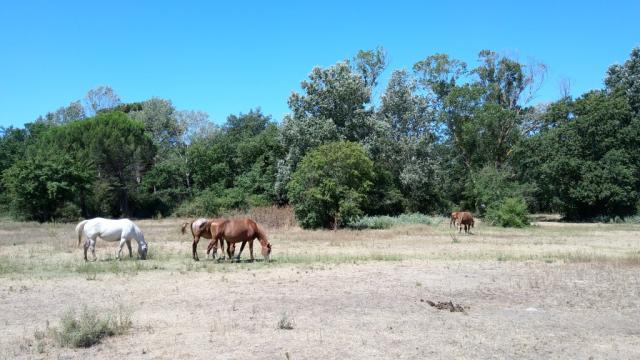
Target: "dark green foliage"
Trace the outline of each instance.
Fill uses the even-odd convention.
[[[72,202],[65,202],[62,206],[58,206],[53,216],[53,219],[58,222],[73,223],[79,221],[82,217],[82,215],[80,207]]]
[[[189,165],[192,175],[194,187],[199,190],[210,189],[215,187],[225,189],[235,189],[234,192],[242,192],[248,198],[254,199],[258,203],[272,203],[276,200],[274,183],[276,178],[278,159],[282,158],[284,150],[278,140],[278,127],[272,122],[270,117],[264,115],[258,110],[252,110],[248,114],[230,115],[222,131],[209,138],[200,139],[190,145],[188,153]],[[226,198],[239,198],[230,192]],[[235,201],[227,201],[225,207],[231,206]]]
[[[541,64],[526,64],[488,50],[480,51],[475,67],[438,53],[414,64],[412,71],[394,70],[385,89],[374,91],[387,62],[386,53],[380,48],[358,52],[355,57],[324,68],[315,67],[301,85],[302,91],[288,97],[290,112],[278,123],[257,109],[245,114],[230,115],[221,127],[210,122],[205,112],[177,111],[169,100],[156,98],[124,105],[108,85],[89,91],[86,98],[50,112],[21,129],[0,129],[0,213],[10,213],[25,219],[72,221],[81,216],[210,216],[232,209],[293,203],[299,222],[306,227],[334,227],[347,225],[362,215],[393,215],[405,212],[442,213],[464,208],[516,227],[513,198],[524,201],[525,211],[560,212],[570,219],[623,219],[638,213],[640,194],[640,49],[635,48],[625,64],[610,66],[605,79],[605,89],[589,93],[575,100],[567,95],[552,104],[535,106],[531,102],[545,69]],[[379,102],[371,96],[380,93]]]
[[[77,208],[81,209],[81,216],[97,215],[116,216],[131,214],[129,204],[143,174],[150,165],[155,149],[149,138],[145,135],[143,126],[120,112],[101,112],[93,118],[75,121],[63,125],[55,126],[37,124],[29,124],[26,129],[28,135],[20,152],[23,156],[4,172],[3,182],[11,201],[12,211],[16,217],[45,221],[60,217],[64,220],[72,220],[77,217]]]
[[[219,187],[214,187],[200,192],[190,200],[183,202],[175,211],[173,215],[185,217],[213,217],[225,210],[241,209],[246,210],[249,206],[249,202],[255,198],[250,197],[240,189],[236,188],[231,188],[223,189]],[[263,205],[259,201],[257,205]]]
[[[300,163],[289,184],[289,196],[298,220],[303,227],[307,228],[330,227],[334,228],[348,224],[363,214],[362,208],[373,178],[373,164],[360,145],[350,142],[334,142],[319,147],[309,152]]]
[[[553,196],[554,203],[565,216],[572,219],[589,219],[599,216],[626,216],[637,212],[640,162],[636,150],[640,141],[640,120],[634,117],[625,96],[609,95],[603,92],[591,92],[577,100],[573,106],[573,118],[555,128],[530,139],[527,148],[528,159],[522,169],[523,176],[532,179],[547,192]]]
[[[507,198],[524,198],[531,192],[531,188],[529,184],[523,184],[518,182],[510,169],[498,168],[489,165],[477,172],[472,173],[470,182],[466,194],[469,201],[469,208],[473,208],[477,209],[479,214],[483,215],[485,210],[494,206],[494,204],[501,203]]]
[[[529,225],[527,205],[523,198],[516,197],[514,198],[506,198],[489,206],[486,213],[486,219],[490,224],[505,227],[512,227],[521,228]]]
[[[79,204],[87,215],[101,215],[112,216],[131,215],[129,204],[132,194],[136,191],[142,176],[151,165],[155,152],[155,148],[149,136],[145,133],[143,125],[128,118],[123,112],[100,112],[94,117],[53,128],[44,135],[32,152],[46,152],[48,147],[54,147],[71,155],[77,160],[82,159],[90,164],[96,175],[92,188],[92,194],[85,194],[85,198],[81,199]]]
[[[67,203],[78,199],[78,194],[87,191],[93,174],[85,165],[76,161],[68,155],[54,152],[48,155],[38,154],[18,160],[8,169],[3,174],[3,183],[9,198],[13,215],[18,218],[28,220],[47,221],[55,219],[56,215],[66,217],[71,213],[69,209],[58,209],[64,207],[69,207]]]
[[[632,110],[636,116],[640,115],[640,47],[637,47],[631,50],[630,58],[622,65],[614,65],[609,67],[605,81],[606,86],[608,91],[617,93],[622,96],[626,97]]]
[[[396,215],[402,213],[406,207],[406,200],[401,192],[397,187],[395,180],[392,174],[378,164],[374,164],[374,174],[373,183],[363,205],[363,210],[366,214],[373,215]]]

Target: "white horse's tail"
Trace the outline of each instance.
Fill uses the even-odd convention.
[[[80,245],[82,238],[82,234],[85,224],[90,220],[83,220],[76,226],[75,230],[78,237],[78,246]]]

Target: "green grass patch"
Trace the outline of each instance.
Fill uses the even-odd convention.
[[[403,214],[396,216],[366,216],[362,217],[355,222],[347,226],[350,228],[359,230],[368,229],[387,229],[399,225],[414,225],[418,224],[429,225],[436,225],[441,223],[444,218],[430,216],[418,213],[414,213],[410,214]]]
[[[58,345],[64,347],[89,347],[98,343],[105,337],[124,334],[131,328],[132,324],[130,313],[124,310],[122,306],[104,315],[100,316],[97,310],[89,308],[85,306],[78,314],[75,310],[68,310],[62,317],[60,321],[60,328],[52,329],[53,337]]]

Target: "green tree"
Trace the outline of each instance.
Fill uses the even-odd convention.
[[[112,216],[130,215],[130,200],[142,180],[142,176],[150,167],[155,154],[155,147],[150,137],[145,133],[143,124],[132,120],[124,113],[117,111],[98,113],[95,117],[73,122],[62,126],[53,127],[43,134],[37,144],[30,149],[30,154],[48,154],[52,148],[72,155],[74,159],[88,161],[95,170],[96,176],[92,189],[92,196],[83,196],[80,205],[85,215],[94,214],[100,214]]]
[[[393,72],[387,88],[382,96],[378,119],[385,125],[382,131],[376,138],[373,146],[369,146],[369,151],[376,162],[382,168],[387,169],[396,181],[388,192],[393,198],[396,185],[401,191],[404,198],[408,200],[407,206],[409,211],[421,211],[428,212],[436,210],[441,204],[441,199],[439,195],[438,162],[439,158],[435,148],[437,140],[434,114],[426,98],[418,94],[416,80],[403,70]]]
[[[359,50],[358,52],[351,61],[352,64],[355,71],[360,74],[361,78],[363,79],[364,85],[370,88],[375,88],[379,77],[384,70],[388,61],[386,51],[381,47],[377,47],[376,49],[368,50]]]
[[[19,160],[3,173],[3,183],[8,193],[14,215],[19,218],[27,220],[48,221],[53,219],[58,209],[63,207],[65,203],[77,200],[79,193],[87,191],[91,182],[92,173],[86,164],[79,163],[70,156],[63,153],[51,153],[25,157]]]
[[[342,140],[365,143],[375,134],[377,125],[373,109],[370,105],[372,88],[375,84],[386,63],[384,51],[380,48],[376,50],[362,51],[353,59],[353,64],[347,61],[339,62],[332,66],[325,68],[316,67],[312,69],[308,79],[301,83],[303,94],[294,93],[289,97],[288,104],[292,112],[284,117],[281,132],[281,142],[287,153],[279,164],[276,185],[276,192],[280,202],[286,202],[287,186],[291,175],[307,151],[325,143]]]
[[[335,228],[348,224],[363,214],[362,207],[373,180],[373,164],[366,154],[362,146],[356,143],[342,141],[323,145],[309,152],[300,163],[299,167],[294,173],[288,187],[289,191],[289,196],[293,205],[296,217],[301,225],[306,228],[328,227]]]
[[[613,65],[608,69],[605,81],[606,88],[608,92],[618,92],[624,95],[628,100],[631,108],[636,116],[640,115],[640,47],[632,49],[629,59],[622,65]]]
[[[526,161],[520,165],[522,177],[529,179],[544,190],[543,196],[552,201],[556,208],[569,219],[590,219],[600,216],[626,216],[636,212],[639,199],[638,192],[640,188],[640,158],[635,150],[640,141],[640,119],[634,116],[626,96],[619,94],[610,94],[600,91],[593,91],[576,100],[573,109],[571,119],[554,128],[535,136],[528,140],[524,147]]]
[[[212,189],[219,196],[226,197],[228,201],[215,202],[221,207],[232,206],[265,205],[273,203],[276,199],[275,192],[275,185],[278,160],[283,157],[284,151],[279,140],[279,129],[269,116],[262,114],[261,110],[255,109],[246,114],[230,115],[220,131],[208,137],[196,138],[190,146],[188,150],[189,167],[191,172],[195,188],[201,190]],[[245,195],[239,197],[240,193]]]
[[[86,105],[89,115],[94,115],[101,111],[109,110],[114,108],[121,104],[120,98],[111,87],[107,85],[108,86],[100,86],[94,89],[89,90],[83,100]]]

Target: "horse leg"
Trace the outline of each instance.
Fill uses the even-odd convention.
[[[235,243],[229,242],[227,239],[227,244],[226,253],[230,260],[234,260],[233,259],[235,252]]]
[[[89,247],[90,241],[88,237],[83,244],[84,254],[84,260],[87,261],[88,261],[87,256],[87,252]]]
[[[214,239],[212,239],[209,243],[207,247],[207,259],[209,255],[210,252],[213,260],[215,260],[215,256],[217,255],[217,241]]]
[[[95,262],[97,259],[97,257],[95,253],[95,248],[96,240],[97,239],[93,238],[88,242],[90,242],[89,246],[91,249],[92,254],[93,256],[93,260],[91,260]]]
[[[131,240],[129,239],[127,239],[126,243],[129,253],[130,258],[132,258],[132,251]]]
[[[236,258],[236,259],[239,263],[241,256],[241,255],[245,246],[247,242],[248,241],[244,240],[241,245],[239,253]]]
[[[227,242],[227,247],[226,252],[230,259],[232,259],[235,253],[235,244],[230,242]]]
[[[126,238],[121,238],[119,245],[119,248],[117,258],[119,260],[121,260],[121,253],[123,248],[127,241]]]
[[[200,238],[201,237],[198,236],[194,237],[192,245],[192,254],[193,260],[198,261],[199,261],[199,259],[197,253],[197,246]]]
[[[253,240],[250,240],[249,242],[250,258],[250,259],[252,263],[255,259],[254,260],[253,247]]]
[[[216,237],[212,238],[212,242],[215,244],[212,246],[217,246],[216,251],[217,253],[217,248],[219,248],[221,253],[219,260],[220,261],[224,261],[226,258],[224,244],[224,239],[221,235],[220,237]]]

